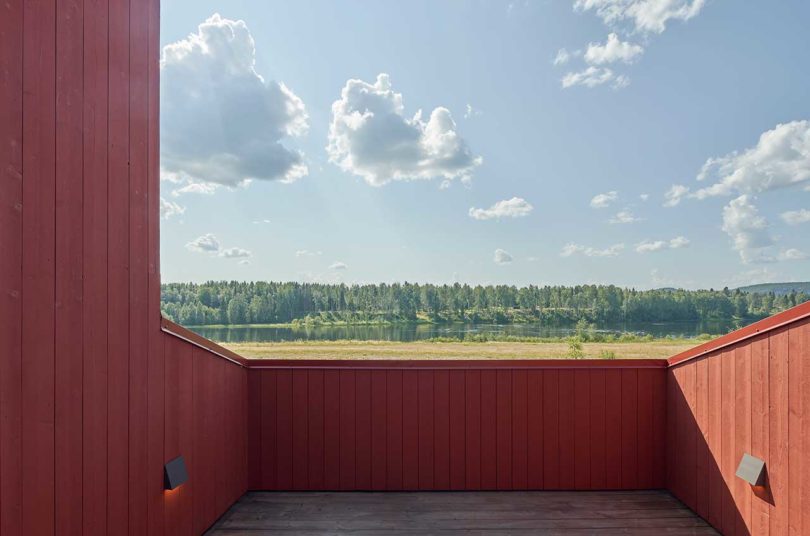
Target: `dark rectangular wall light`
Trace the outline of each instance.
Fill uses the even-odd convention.
[[[762,486],[765,482],[765,461],[745,453],[742,458],[736,472],[736,476],[744,480],[754,486]]]
[[[167,490],[174,490],[188,480],[188,475],[184,461],[183,456],[178,456],[165,464],[164,469],[164,488]]]

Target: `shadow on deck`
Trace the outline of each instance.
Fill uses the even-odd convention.
[[[210,530],[208,535],[264,534],[329,535],[362,534],[422,535],[448,533],[500,535],[513,534],[555,534],[644,535],[651,534],[684,535],[719,534],[704,521],[666,491],[554,492],[531,492],[249,492],[230,508]]]

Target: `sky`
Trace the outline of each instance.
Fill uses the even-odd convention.
[[[718,0],[358,1],[336,0],[258,1],[163,0],[161,18],[161,266],[163,281],[256,280],[364,283],[407,281],[413,282],[528,285],[601,283],[640,288],[718,288],[765,282],[810,280],[810,31],[810,3],[800,0],[769,2]]]

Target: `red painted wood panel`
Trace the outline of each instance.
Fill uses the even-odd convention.
[[[466,406],[465,411],[466,419],[465,423],[466,449],[466,471],[465,475],[466,489],[471,490],[481,489],[481,399],[480,395],[481,383],[481,374],[479,370],[470,370],[465,372],[465,386]]]
[[[529,449],[528,436],[528,370],[514,370],[512,376],[512,489],[528,489],[528,453]]]
[[[293,402],[293,370],[279,370],[276,374],[276,395],[275,399],[276,413],[275,419],[276,423],[275,437],[276,447],[275,465],[276,485],[278,489],[289,490],[293,488],[292,466],[293,462],[293,423],[298,413],[306,412],[306,406],[294,409]]]
[[[0,6],[0,96],[3,119],[0,123],[0,241],[5,249],[0,259],[0,364],[0,534],[20,534],[22,530],[21,508],[22,488],[22,447],[21,443],[22,421],[22,268],[23,246],[22,238],[23,176],[22,156],[23,116],[23,2],[3,2]]]
[[[355,489],[371,490],[371,466],[372,462],[371,427],[371,370],[356,371],[356,389],[355,402],[356,406],[355,429],[356,444],[355,457],[356,462],[355,475]]]
[[[480,374],[480,441],[481,449],[480,453],[481,487],[487,490],[497,489],[497,443],[498,439],[497,430],[497,370],[482,370]]]
[[[543,484],[543,379],[543,372],[539,370],[528,370],[527,375],[527,455],[527,488],[532,489],[543,489]]]
[[[311,407],[309,398],[308,371],[304,370],[293,370],[292,375],[292,428],[290,436],[292,444],[292,461],[291,465],[292,479],[292,489],[300,490],[309,489],[311,485],[308,478],[309,440],[308,436],[309,428],[308,420]]]
[[[639,370],[637,376],[637,483],[637,488],[648,489],[655,486],[653,465],[654,441],[653,417],[655,408],[653,401],[654,375],[651,370]]]
[[[340,465],[341,461],[340,440],[340,420],[341,416],[340,405],[340,370],[325,370],[324,375],[324,473],[325,488],[331,490],[340,489]],[[265,481],[264,489],[275,489],[275,482]]]
[[[313,489],[320,490],[325,489],[325,445],[324,438],[325,412],[324,371],[310,370],[308,374],[308,399],[309,403],[308,422],[308,442],[307,446],[308,458],[308,474],[309,486]],[[248,473],[252,478],[255,465],[248,464]],[[256,484],[250,484],[249,487],[256,488]],[[255,375],[251,373],[249,377]]]
[[[355,405],[356,400],[355,381],[356,380],[354,371],[341,369],[339,377],[340,414],[339,433],[339,448],[340,456],[339,479],[339,489],[347,490],[355,489],[356,479],[356,448],[355,425],[356,412]]]
[[[770,334],[769,353],[769,387],[770,407],[769,424],[770,458],[769,471],[770,489],[773,499],[770,511],[770,533],[775,534],[783,534],[788,532],[788,482],[789,478],[788,435],[788,333],[785,327]]]
[[[448,372],[449,378],[449,480],[449,489],[460,490],[465,489],[466,484],[466,379],[464,370],[452,370]]]
[[[434,405],[433,412],[434,432],[433,445],[434,449],[433,456],[434,470],[433,468],[434,485],[435,489],[450,489],[450,409],[449,370],[436,370],[434,376]]]
[[[607,370],[605,374],[605,428],[606,439],[605,443],[606,453],[606,489],[617,489],[621,488],[622,463],[622,370]]]
[[[513,472],[512,461],[512,434],[513,430],[512,409],[512,375],[510,370],[497,370],[496,375],[496,399],[495,403],[496,413],[496,489],[512,489],[512,476]]]
[[[806,325],[798,325],[788,332],[788,429],[789,442],[788,447],[789,470],[788,485],[788,532],[792,535],[798,535],[810,530],[810,525],[804,526],[803,513],[810,505],[810,485],[803,479],[809,474],[808,467],[810,463],[807,459],[809,451],[802,450],[805,431],[806,414],[809,409],[805,404],[807,396],[806,391],[810,383],[803,375],[806,369],[807,356],[810,351],[810,346],[806,346]],[[744,408],[750,411],[750,405],[746,404]],[[751,504],[746,504],[747,509]],[[804,498],[807,502],[803,503]]]
[[[371,472],[371,489],[378,490],[384,490],[387,486],[387,430],[388,426],[387,411],[387,380],[386,371],[382,370],[371,371]]]
[[[734,352],[733,361],[735,370],[734,377],[734,420],[735,426],[733,463],[735,472],[738,463],[744,454],[751,451],[750,437],[751,419],[751,397],[750,366],[751,346],[743,345],[736,348]],[[735,505],[735,519],[734,534],[750,534],[750,523],[751,501],[750,486],[740,479],[734,478],[733,496]]]
[[[591,446],[590,427],[590,373],[576,372],[574,376],[574,411],[573,415],[574,431],[574,489],[587,489],[591,487],[591,457],[590,452]],[[639,407],[639,412],[643,408]]]
[[[606,376],[604,370],[594,370],[589,373],[590,389],[590,426],[589,430],[590,442],[591,482],[595,488],[605,488],[607,471],[606,462],[607,441],[606,428]]]
[[[765,336],[754,340],[751,344],[752,349],[751,362],[751,401],[752,409],[751,432],[751,454],[770,463],[769,448],[770,444],[769,437],[769,377],[768,370],[769,338]],[[769,504],[766,499],[768,495],[763,493],[764,497],[756,495],[752,498],[752,517],[751,522],[753,534],[762,534],[766,535],[770,533],[769,518]],[[710,510],[710,522],[717,526],[713,521]]]
[[[636,408],[638,408],[638,371],[633,369],[623,369],[621,383],[621,467],[621,488],[626,489],[636,489],[638,485],[638,420]]]
[[[387,412],[386,425],[386,446],[387,488],[393,490],[403,490],[403,384],[402,371],[396,370],[386,371],[386,408]]]
[[[402,373],[402,430],[401,435],[402,447],[402,487],[407,490],[415,490],[419,488],[419,404],[418,371],[407,370]]]
[[[425,490],[430,490],[434,488],[434,420],[433,371],[417,371],[417,389],[418,435],[417,439],[418,461],[418,489]]]

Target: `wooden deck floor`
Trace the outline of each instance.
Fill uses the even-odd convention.
[[[327,493],[251,492],[242,497],[208,532],[212,535],[240,535],[276,534],[317,535],[376,534],[393,535],[468,534],[504,535],[508,534],[689,535],[717,534],[708,524],[665,491],[619,492],[449,492],[387,493],[361,492]]]

